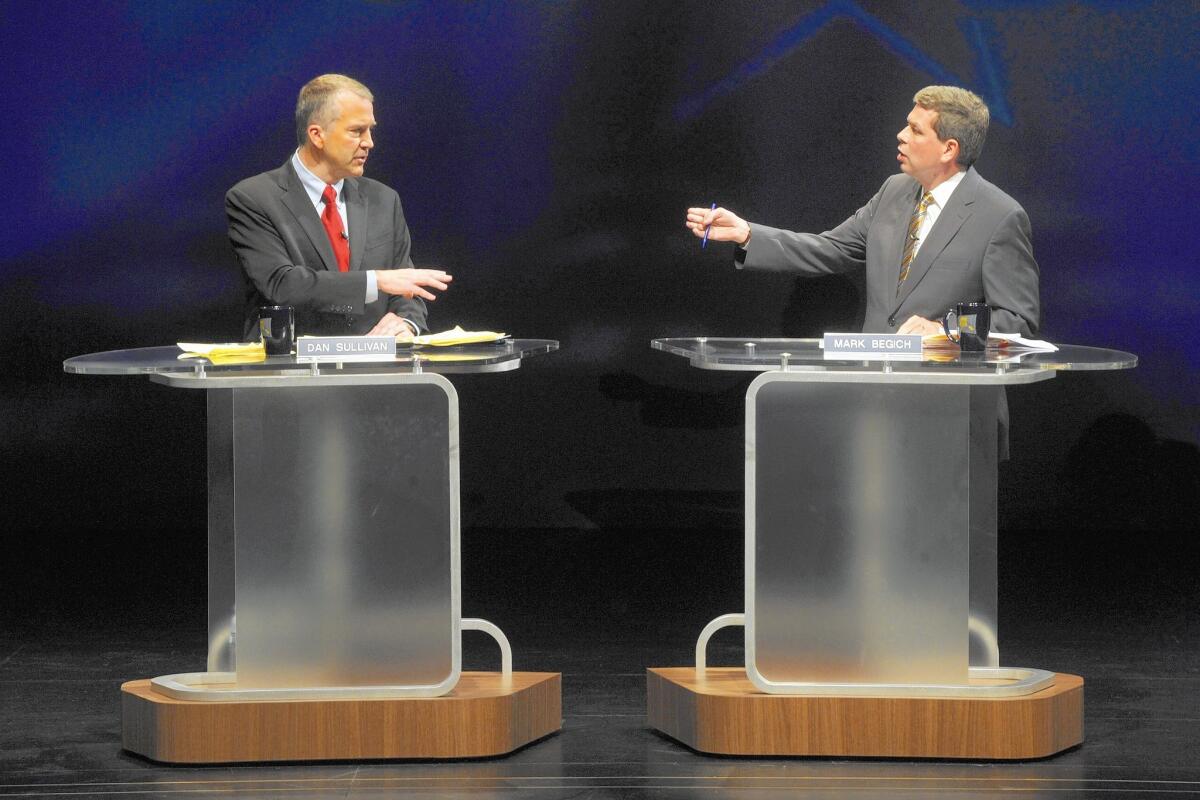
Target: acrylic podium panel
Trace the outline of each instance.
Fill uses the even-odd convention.
[[[746,394],[746,611],[713,621],[701,636],[696,661],[703,662],[703,645],[715,630],[734,623],[746,626],[746,675],[759,690],[774,693],[975,693],[971,679],[1000,677],[996,587],[997,408],[1002,387],[1050,379],[1058,369],[1120,369],[1134,365],[1137,357],[1117,351],[1068,346],[1054,353],[1015,354],[1007,351],[935,357],[927,361],[869,361],[825,358],[816,339],[655,339],[653,348],[685,357],[699,369],[761,371]],[[1039,680],[1020,678],[1030,688]]]
[[[212,390],[209,400],[210,435],[224,437],[226,424],[232,428],[230,461],[209,466],[232,474],[233,542],[235,570],[237,683],[242,688],[382,685],[437,686],[455,682],[459,673],[457,401],[452,386],[438,375],[415,375],[398,384]],[[220,553],[229,551],[225,542],[213,542]]]
[[[757,379],[747,396],[747,543],[747,663],[764,683],[964,683],[968,677],[969,537],[972,503],[971,466],[972,386],[812,383],[780,372]],[[995,393],[976,399],[991,404],[992,443],[995,439]]]

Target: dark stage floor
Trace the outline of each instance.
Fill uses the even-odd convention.
[[[201,669],[204,663],[203,532],[186,535],[42,532],[43,549],[18,570],[9,561],[0,649],[0,796],[129,796],[234,795],[241,797],[486,796],[575,797],[969,797],[1016,793],[1020,796],[1200,796],[1200,592],[1193,577],[1196,547],[1176,545],[1172,556],[1140,536],[1005,531],[1001,556],[1001,662],[1079,674],[1086,678],[1086,743],[1053,759],[1023,763],[966,763],[705,757],[651,731],[646,724],[644,667],[688,664],[699,628],[717,614],[741,610],[740,532],[725,530],[464,531],[463,613],[500,624],[513,643],[516,669],[563,672],[564,730],[507,758],[453,763],[379,763],[171,768],[128,755],[120,750],[118,685],[127,679]],[[499,657],[486,637],[467,634],[464,668],[495,668]],[[734,664],[742,658],[739,634],[729,630],[713,641],[709,663]]]

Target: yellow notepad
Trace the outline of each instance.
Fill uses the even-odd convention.
[[[477,343],[484,343],[498,341],[504,338],[507,334],[501,332],[485,331],[466,331],[457,325],[452,329],[437,333],[417,336],[412,338],[412,344],[426,346],[446,346]]]
[[[215,364],[253,363],[267,359],[263,342],[239,343],[202,343],[180,342],[176,345],[183,351],[178,358],[182,359],[193,358],[204,358]]]

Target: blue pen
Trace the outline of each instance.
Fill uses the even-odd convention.
[[[705,228],[704,235],[702,241],[702,249],[706,248],[710,230],[711,230],[711,223]],[[713,202],[711,206],[710,210],[715,210],[717,206],[716,202]]]

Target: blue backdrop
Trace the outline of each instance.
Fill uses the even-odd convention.
[[[418,264],[447,268],[457,281],[432,309],[432,325],[503,329],[520,336],[561,339],[564,349],[516,381],[461,386],[478,463],[464,465],[470,515],[495,524],[578,524],[598,507],[597,493],[648,487],[735,493],[741,484],[736,380],[695,376],[648,349],[649,338],[666,335],[809,335],[853,321],[859,291],[854,281],[805,281],[734,273],[726,247],[699,248],[682,226],[685,207],[714,201],[767,224],[814,231],[834,226],[865,201],[894,169],[894,141],[915,90],[928,83],[956,83],[977,90],[993,109],[993,126],[978,170],[1026,206],[1042,271],[1045,339],[1131,349],[1143,359],[1134,374],[1034,391],[1014,405],[1016,455],[1051,475],[1099,416],[1126,413],[1158,439],[1196,443],[1199,351],[1193,342],[1200,288],[1196,264],[1200,15],[1189,2],[891,2],[549,3],[334,2],[295,4],[49,2],[5,13],[8,194],[0,268],[6,445],[13,456],[65,471],[104,462],[135,428],[103,433],[127,417],[170,416],[196,400],[60,375],[61,358],[98,349],[236,337],[242,284],[224,233],[223,192],[239,179],[280,165],[295,147],[291,113],[298,86],[319,72],[346,72],[373,88],[379,125],[368,173],[400,191],[412,227]],[[200,421],[162,436],[186,437],[202,462]],[[161,459],[162,442],[147,441],[131,460]],[[504,432],[493,429],[497,413],[517,421]],[[523,470],[504,470],[515,452],[522,452]],[[698,472],[697,457],[720,462]]]

